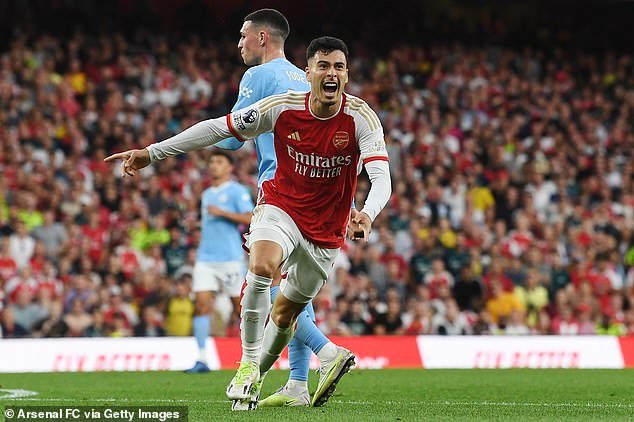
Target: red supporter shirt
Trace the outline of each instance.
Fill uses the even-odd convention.
[[[304,237],[319,247],[328,248],[338,248],[342,246],[361,162],[366,163],[375,160],[388,160],[381,123],[374,112],[363,100],[344,93],[339,111],[331,118],[319,118],[313,115],[308,106],[310,93],[288,92],[263,99],[248,107],[227,115],[228,128],[236,138],[243,141],[252,138],[254,134],[273,130],[277,165],[274,178],[263,183],[258,204],[270,204],[282,209],[294,220]]]
[[[17,266],[13,258],[9,256],[0,257],[0,280],[7,280],[12,277],[17,273]]]
[[[435,273],[428,273],[425,277],[424,281],[430,290],[431,298],[434,299],[438,297],[438,291],[441,286],[446,286],[452,288],[454,284],[454,280],[452,275],[447,271],[443,271],[437,274]]]
[[[101,226],[93,227],[87,225],[82,227],[82,234],[91,240],[90,244],[90,248],[88,252],[90,258],[96,262],[99,261],[102,251],[105,247],[108,240],[108,232],[106,228]]]
[[[116,248],[116,253],[119,258],[121,269],[125,277],[129,279],[133,276],[140,267],[140,260],[137,252],[128,247],[120,246]]]

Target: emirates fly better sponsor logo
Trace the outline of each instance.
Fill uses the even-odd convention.
[[[289,145],[287,145],[287,150],[288,154],[295,162],[295,172],[301,175],[313,178],[329,178],[336,177],[340,175],[344,166],[348,166],[352,164],[352,155],[337,155],[329,157],[323,157],[312,153],[308,154],[299,152]]]

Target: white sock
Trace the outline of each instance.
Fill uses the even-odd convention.
[[[286,389],[292,394],[295,395],[299,395],[304,392],[308,390],[308,386],[307,381],[305,381],[289,379],[286,385]]]
[[[245,287],[241,303],[241,322],[240,326],[241,330],[242,350],[242,362],[253,362],[258,363],[260,359],[264,329],[264,325],[270,309],[270,286],[272,279],[254,274],[248,270],[246,277],[247,284]]]
[[[206,352],[206,348],[199,348],[199,356],[198,361],[203,362],[201,363],[207,364]]]
[[[293,336],[294,332],[293,326],[286,328],[279,328],[271,318],[264,329],[264,335],[262,351],[260,363],[260,372],[268,372],[268,371],[279,357],[284,348],[288,345]]]
[[[327,362],[335,358],[337,354],[337,346],[333,343],[332,342],[328,342],[327,344],[323,346],[319,352],[317,354],[318,359],[319,357],[320,363],[322,363]]]

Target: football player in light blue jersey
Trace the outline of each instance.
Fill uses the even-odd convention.
[[[197,252],[197,257],[193,272],[193,290],[195,294],[195,316],[193,322],[193,333],[199,347],[199,357],[194,366],[185,372],[194,373],[201,373],[209,371],[205,344],[210,332],[210,315],[215,293],[222,289],[231,299],[234,306],[234,312],[237,317],[240,308],[239,301],[242,284],[246,270],[244,263],[244,252],[242,248],[242,236],[239,225],[249,225],[254,204],[248,188],[231,179],[233,168],[233,156],[224,150],[214,150],[211,154],[209,166],[212,185],[203,192],[201,200],[201,239]],[[223,239],[220,244],[217,239]]]
[[[289,33],[288,20],[279,12],[272,9],[261,9],[246,16],[240,32],[238,47],[245,64],[251,66],[245,73],[240,83],[238,99],[232,110],[244,108],[263,98],[291,90],[305,92],[309,91],[310,87],[305,77],[305,71],[297,67],[285,58],[284,43]],[[291,371],[288,382],[274,394],[259,402],[259,406],[309,406],[311,401],[308,389],[308,378],[311,353],[326,355],[336,355],[339,349],[316,327],[313,305],[310,301],[299,317],[294,337],[289,344],[289,362]],[[274,176],[276,166],[273,133],[266,133],[255,138],[259,169],[258,186]],[[233,137],[220,142],[216,146],[227,149],[238,149],[244,144]],[[277,276],[271,289],[271,301],[277,294],[280,276]],[[321,400],[323,404],[334,391],[334,385]],[[237,410],[241,406],[249,406],[248,403],[238,403],[234,401],[233,408]],[[256,407],[258,397],[252,396]]]
[[[271,36],[263,27],[259,32],[252,27],[259,24],[251,20],[245,21],[246,31],[243,25],[239,47],[246,65],[258,63],[247,70],[241,79],[237,101],[233,107],[232,111],[244,108],[263,98],[289,91],[307,92],[311,88],[305,78],[305,72],[294,65],[284,57],[283,47],[272,52],[272,59],[265,61],[266,54],[258,55],[264,48],[257,49],[257,46],[263,47],[271,44],[264,41],[250,40],[246,37],[258,37],[262,40]],[[254,141],[258,160],[258,188],[266,180],[271,179],[274,175],[276,167],[276,159],[272,132],[259,135]],[[214,145],[223,149],[238,150],[244,143],[234,138],[230,138]],[[255,44],[256,48],[252,48],[250,44]],[[246,26],[249,21],[251,25]],[[252,34],[253,30],[257,34]]]

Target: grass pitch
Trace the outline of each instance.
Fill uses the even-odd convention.
[[[34,396],[18,399],[0,399],[0,408],[9,405],[118,406],[182,405],[188,407],[190,421],[242,420],[275,421],[332,420],[375,421],[516,419],[521,420],[634,420],[634,370],[515,369],[447,370],[416,370],[354,370],[342,379],[335,394],[325,406],[320,408],[292,408],[262,409],[252,412],[232,412],[223,391],[234,372],[220,371],[199,375],[167,372],[0,374],[0,398],[10,390],[20,389],[37,392]],[[272,371],[267,378],[262,391],[263,397],[271,393],[285,382],[288,371]],[[317,378],[311,373],[311,392],[316,388]]]

